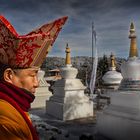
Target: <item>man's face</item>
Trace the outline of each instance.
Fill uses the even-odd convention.
[[[29,68],[27,69],[13,70],[14,72],[12,83],[13,84],[16,86],[21,87],[19,88],[23,88],[27,90],[33,94],[35,93],[35,89],[39,86],[38,78],[37,77],[38,69]]]

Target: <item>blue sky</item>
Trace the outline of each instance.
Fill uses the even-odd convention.
[[[65,57],[65,47],[67,42],[72,51],[72,56],[91,56],[91,39],[92,23],[93,21],[97,34],[97,39],[98,55],[101,56],[104,54],[109,55],[112,51],[116,57],[121,57],[128,58],[130,40],[128,39],[129,29],[130,23],[133,21],[136,27],[137,41],[139,49],[140,50],[140,0],[38,0],[40,1],[34,0],[0,0],[0,13],[6,17],[12,24],[16,30],[20,34],[25,34],[29,32],[39,26],[46,23],[63,16],[69,16],[68,20],[61,31],[48,56],[58,56]]]

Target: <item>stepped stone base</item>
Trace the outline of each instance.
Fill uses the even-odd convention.
[[[47,114],[52,116],[58,119],[66,121],[64,120],[72,120],[81,118],[85,118],[88,117],[93,116],[93,102],[87,101],[79,103],[81,102],[73,102],[73,101],[70,103],[63,103],[52,101],[47,101],[46,106],[46,110]]]
[[[53,93],[54,93],[52,97],[50,97],[49,101],[46,102],[46,114],[50,115],[58,119],[66,121],[67,120],[71,120],[89,117],[93,116],[93,102],[89,100],[89,98],[84,94],[84,90],[87,88],[82,84],[81,80],[76,78],[78,71],[77,69],[72,67],[71,64],[67,64],[66,66],[61,69],[61,73],[62,79],[55,82],[55,83],[53,87]]]

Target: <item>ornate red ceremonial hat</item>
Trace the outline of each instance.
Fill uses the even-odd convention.
[[[63,17],[52,22],[44,25],[39,28],[36,29],[26,35],[18,35],[18,34],[10,23],[2,16],[0,16],[0,62],[4,64],[7,64],[12,67],[20,68],[37,67],[35,66],[40,67],[47,55],[50,48],[53,44],[59,33],[62,27],[65,23],[67,19],[67,17]]]

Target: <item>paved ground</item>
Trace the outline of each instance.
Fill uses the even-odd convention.
[[[45,108],[40,108],[42,109],[32,109],[30,112],[31,114],[39,116],[43,121],[52,126],[54,126],[60,130],[54,130],[59,132],[56,133],[61,134],[58,136],[57,134],[57,139],[64,140],[64,139],[69,140],[107,140],[101,136],[98,135],[97,137],[96,132],[96,117],[91,117],[83,119],[79,119],[71,121],[66,121],[58,120],[52,117],[46,115],[45,110]],[[62,132],[64,137],[62,139]],[[55,140],[55,138],[53,139]],[[60,131],[61,130],[63,131]]]

